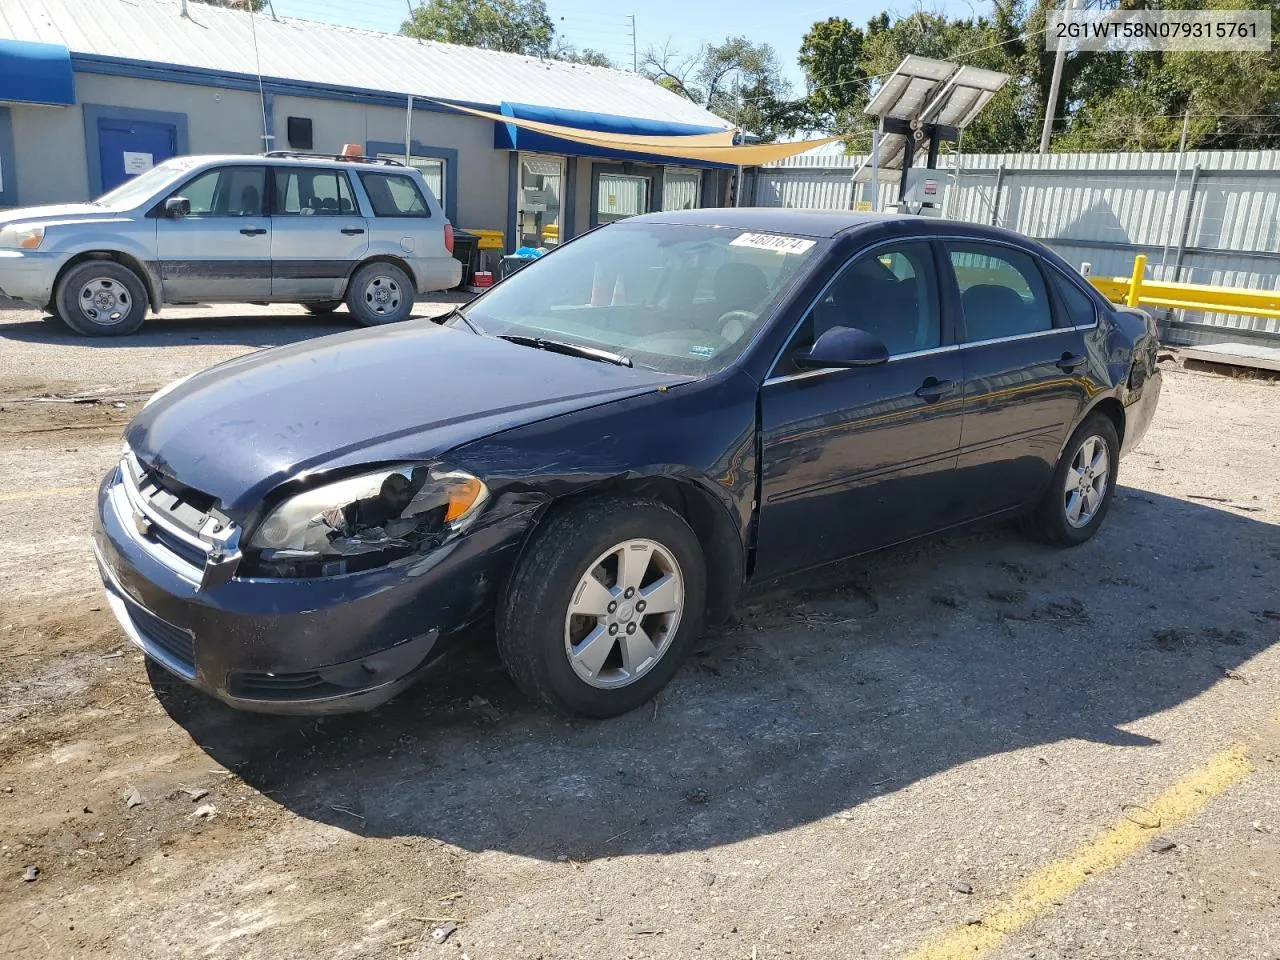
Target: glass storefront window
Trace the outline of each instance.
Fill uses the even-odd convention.
[[[562,235],[562,188],[565,178],[564,160],[560,158],[521,154],[519,164],[519,180],[517,202],[517,245],[521,247],[553,247],[560,242]]]
[[[445,201],[445,189],[446,161],[440,158],[411,156],[409,160],[410,165],[420,171],[432,193],[443,208]],[[404,154],[380,153],[377,158],[395,160],[403,163],[405,159]]]
[[[648,178],[614,173],[601,173],[598,179],[597,202],[597,222],[601,224],[607,223],[644,213],[648,210],[648,194],[650,182]]]
[[[697,208],[699,189],[701,181],[701,171],[669,166],[665,168],[663,179],[662,211],[689,210]]]

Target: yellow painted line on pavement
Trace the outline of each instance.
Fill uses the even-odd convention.
[[[908,956],[908,960],[973,960],[997,946],[1002,940],[1060,904],[1089,878],[1114,869],[1151,840],[1156,825],[1165,831],[1187,819],[1242,779],[1253,769],[1242,747],[1232,747],[1182,779],[1149,804],[1128,808],[1133,819],[1121,819],[1103,835],[1086,843],[1065,858],[1040,869],[1017,885],[1007,896],[980,914],[981,922],[952,926]]]
[[[97,485],[88,486],[53,488],[47,488],[7,493],[0,493],[0,503],[26,500],[47,497],[88,493],[97,490]]]

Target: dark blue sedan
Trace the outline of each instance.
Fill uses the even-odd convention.
[[[295,714],[371,708],[406,687],[471,624],[493,622],[501,655],[520,688],[549,708],[596,718],[619,714],[648,701],[671,679],[707,622],[726,616],[745,585],[984,518],[1021,515],[1029,532],[1054,545],[1077,545],[1095,534],[1114,495],[1118,461],[1146,432],[1160,392],[1155,325],[1144,313],[1112,307],[1050,250],[1011,232],[936,219],[736,208],[652,214],[608,225],[560,247],[446,318],[351,332],[253,354],[206,370],[159,392],[128,428],[122,461],[100,485],[94,547],[111,606],[130,638],[167,670],[234,707]]]

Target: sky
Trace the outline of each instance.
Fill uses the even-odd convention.
[[[905,15],[922,4],[913,0],[789,0],[647,0],[643,3],[609,2],[586,0],[546,0],[559,35],[578,48],[592,48],[608,54],[619,67],[630,68],[632,55],[631,12],[635,13],[636,48],[641,57],[648,47],[660,47],[670,39],[673,49],[693,53],[704,42],[719,42],[728,36],[741,34],[756,42],[772,43],[796,92],[803,92],[803,74],[796,62],[802,38],[813,22],[840,15],[859,25],[883,10]],[[394,32],[407,17],[410,0],[271,0],[276,14]],[[973,7],[984,9],[990,5],[979,0],[930,0],[922,5],[957,15],[969,15]]]

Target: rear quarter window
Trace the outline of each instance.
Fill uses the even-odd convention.
[[[379,217],[411,217],[426,218],[430,216],[430,210],[420,188],[413,178],[407,175],[369,172],[361,172],[361,180],[375,215]]]

